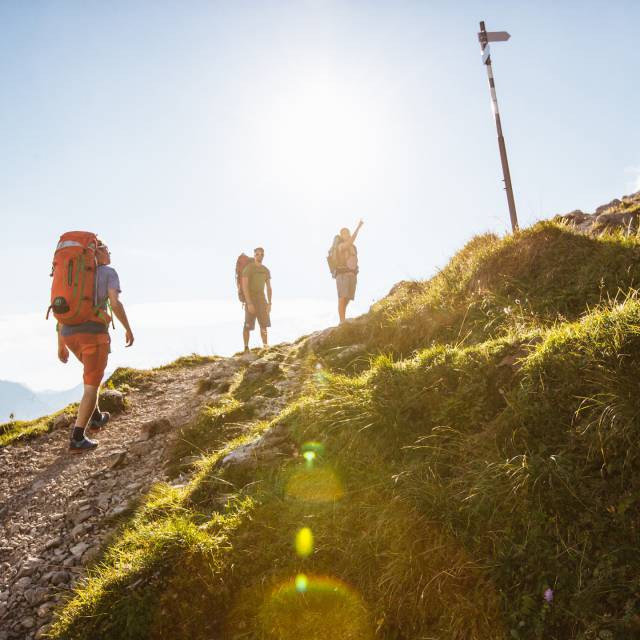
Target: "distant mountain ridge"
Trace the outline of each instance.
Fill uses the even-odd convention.
[[[23,384],[4,380],[0,380],[0,422],[8,421],[11,413],[18,420],[30,420],[57,411],[72,402],[79,401],[82,394],[82,384],[71,389],[60,391],[45,391],[37,392],[33,391]]]

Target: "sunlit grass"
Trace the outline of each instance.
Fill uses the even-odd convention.
[[[50,415],[27,421],[17,420],[13,420],[0,424],[0,447],[17,443],[49,432],[52,430],[55,419],[60,415],[64,413],[70,413],[75,414],[77,410],[77,403],[74,403]]]
[[[639,546],[640,418],[637,364],[640,360],[640,307],[635,292],[640,266],[637,238],[586,238],[548,222],[504,240],[489,235],[476,238],[432,281],[403,284],[360,322],[343,325],[319,348],[320,370],[306,353],[301,395],[271,422],[254,421],[244,406],[266,381],[237,376],[224,403],[205,410],[183,434],[187,452],[200,452],[192,481],[180,491],[159,488],[136,513],[89,582],[63,611],[56,638],[132,637],[297,639],[352,638],[479,640],[640,638]],[[221,466],[225,456],[276,428],[295,446],[292,454],[254,465]],[[358,376],[330,363],[341,345],[365,344],[374,358]]]

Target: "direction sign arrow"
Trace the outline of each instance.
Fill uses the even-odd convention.
[[[505,41],[509,40],[511,36],[508,32],[504,31],[500,31],[498,32],[494,32],[478,33],[478,38],[480,42],[486,41],[487,42],[496,42]]]

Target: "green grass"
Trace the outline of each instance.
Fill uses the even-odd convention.
[[[640,636],[640,408],[640,305],[634,289],[640,275],[638,240],[633,237],[584,238],[559,225],[545,223],[503,240],[487,235],[472,240],[434,279],[401,285],[359,321],[342,326],[313,354],[299,355],[306,381],[299,397],[271,423],[254,422],[244,413],[251,398],[274,382],[240,372],[225,401],[204,411],[184,432],[173,461],[202,452],[192,481],[181,491],[158,487],[116,538],[101,565],[61,612],[53,638],[135,637],[210,638],[277,640],[354,638],[469,640],[623,640]],[[242,468],[220,467],[225,454],[273,430],[295,445],[294,454]],[[363,343],[371,358],[347,372],[331,365],[337,347]],[[313,532],[312,553],[296,553],[295,536],[304,526]],[[326,364],[320,371],[312,368],[316,356]],[[553,602],[543,599],[546,590],[553,590]]]
[[[163,371],[170,371],[178,369],[189,368],[208,363],[213,363],[221,358],[218,356],[202,356],[194,353],[188,356],[181,357],[170,363],[148,370],[143,370],[126,367],[118,367],[105,383],[106,387],[114,389],[141,388],[148,388],[152,383],[157,373]]]
[[[154,488],[147,501],[138,511],[128,526],[122,529],[119,539],[109,548],[102,563],[92,570],[88,579],[63,611],[51,631],[53,637],[77,638],[116,637],[131,639],[176,637],[180,634],[207,634],[215,622],[210,615],[208,621],[199,615],[210,597],[220,597],[221,587],[216,578],[225,568],[230,536],[252,509],[251,501],[247,499],[230,502],[224,513],[198,513],[183,506],[182,492],[162,484]],[[127,590],[125,599],[119,594],[122,589]]]
[[[52,430],[55,419],[60,415],[64,413],[71,413],[75,414],[77,410],[77,403],[74,403],[50,415],[27,421],[15,420],[0,424],[0,446],[7,446],[22,441],[36,437]]]
[[[169,474],[173,476],[191,467],[193,463],[189,458],[210,453],[238,435],[243,429],[243,421],[249,420],[252,416],[252,410],[234,398],[227,397],[214,406],[205,406],[198,414],[195,419],[181,430],[176,441],[171,447],[168,470]]]
[[[273,383],[282,378],[283,373],[280,369],[272,371],[258,372],[255,374],[251,374],[251,369],[245,369],[230,391],[234,397],[243,402],[250,402],[252,398],[258,395],[269,397],[273,397],[279,394]]]
[[[149,387],[155,375],[153,370],[142,370],[126,367],[119,367],[114,372],[104,383],[104,386],[111,389],[126,390],[133,388]]]
[[[169,364],[158,367],[153,370],[162,371],[171,370],[181,368],[198,366],[202,364],[212,363],[220,360],[220,356],[204,356],[194,353],[190,355],[180,357]]]
[[[477,236],[453,258],[447,266],[429,281],[403,283],[389,296],[373,306],[364,322],[348,323],[339,328],[325,347],[365,343],[371,351],[391,352],[401,357],[435,343],[470,344],[535,328],[552,326],[557,322],[574,321],[589,308],[624,294],[640,285],[640,239],[635,236],[612,236],[592,237],[581,235],[567,227],[548,221],[501,240],[492,235]]]

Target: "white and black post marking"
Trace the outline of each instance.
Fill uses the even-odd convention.
[[[507,156],[506,147],[503,135],[492,68],[489,42],[507,41],[511,36],[506,32],[487,32],[484,21],[481,21],[478,36],[481,46],[482,60],[487,69],[488,78],[498,137],[498,142],[509,209],[512,228],[513,233],[519,229],[508,161]]]

